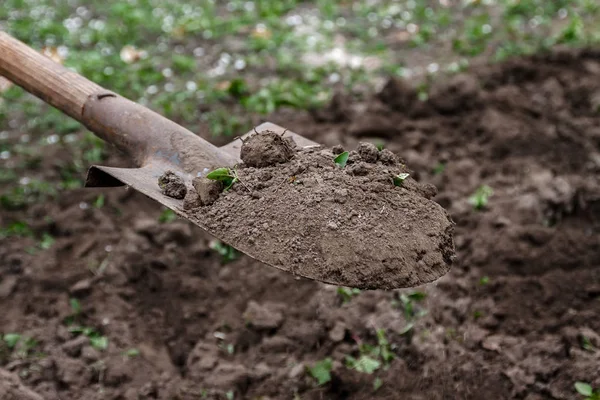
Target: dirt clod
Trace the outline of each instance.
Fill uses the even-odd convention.
[[[183,179],[172,171],[168,170],[163,175],[158,178],[158,184],[163,194],[170,197],[177,199],[183,199],[187,193],[187,189]]]
[[[201,206],[202,204],[201,200],[198,194],[194,188],[190,188],[187,192],[185,197],[183,201],[183,206],[184,210],[190,210]]]
[[[200,201],[200,205],[209,205],[213,203],[219,196],[223,189],[223,183],[219,181],[212,180],[205,177],[197,177],[193,179],[192,184]]]
[[[241,148],[240,157],[246,166],[262,168],[289,161],[293,154],[293,148],[290,144],[290,142],[274,132],[268,130],[255,133],[245,140]]]
[[[396,155],[391,151],[388,149],[382,149],[379,154],[379,159],[382,163],[387,165],[391,165],[395,164],[398,160]]]
[[[375,145],[371,143],[365,142],[360,142],[357,148],[357,151],[365,162],[374,163],[378,161],[379,151]]]

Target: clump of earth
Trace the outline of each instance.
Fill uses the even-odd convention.
[[[410,177],[411,172],[394,153],[386,149],[380,150],[372,143],[360,143],[356,149],[347,152],[340,146],[329,148],[318,146],[299,148],[294,142],[271,131],[256,133],[245,139],[241,151],[242,164],[229,169],[238,178],[229,190],[221,182],[209,179],[205,176],[195,178],[183,203],[188,216],[226,242],[276,267],[312,279],[355,287],[388,289],[414,286],[433,281],[447,273],[454,258],[453,222],[443,208],[431,199],[437,192],[433,185],[419,183]],[[345,164],[335,158],[348,156]]]

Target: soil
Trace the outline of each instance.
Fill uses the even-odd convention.
[[[162,192],[167,196],[177,199],[184,199],[187,193],[187,189],[185,184],[183,178],[179,176],[172,171],[167,171],[162,175],[158,178],[158,184]]]
[[[200,185],[207,178],[198,178],[194,185],[204,206],[189,210],[189,216],[229,243],[260,260],[297,275],[335,284],[365,289],[388,289],[417,286],[437,279],[447,272],[455,256],[452,234],[453,223],[446,212],[436,203],[428,198],[433,194],[430,186],[419,184],[409,177],[396,185],[393,181],[398,174],[408,174],[406,167],[395,157],[384,154],[383,161],[379,161],[379,150],[371,143],[360,143],[356,150],[348,153],[347,164],[341,167],[334,162],[335,156],[331,149],[315,146],[294,150],[291,145],[273,131],[256,132],[244,141],[241,150],[242,164],[234,169],[239,181],[213,201],[206,202],[205,188],[215,184]]]
[[[458,77],[449,77],[431,91],[429,101],[415,101],[411,87],[391,81],[384,92],[364,103],[350,104],[342,112],[334,107],[320,111],[337,117],[316,122],[310,115],[284,111],[270,119],[329,147],[342,142],[345,148],[353,148],[361,141],[380,143],[406,160],[416,181],[434,184],[440,190],[435,198],[456,221],[455,236],[458,260],[449,273],[433,284],[414,290],[368,291],[342,297],[335,287],[305,280],[242,257],[226,265],[210,247],[211,238],[185,221],[158,224],[159,207],[139,194],[125,190],[76,190],[63,193],[54,201],[0,214],[2,224],[25,219],[36,233],[49,232],[57,239],[48,251],[24,251],[37,243],[31,238],[3,238],[0,248],[0,329],[36,339],[37,345],[26,353],[8,349],[0,351],[0,366],[45,399],[188,399],[207,398],[264,399],[575,399],[579,398],[572,385],[579,380],[600,388],[600,121],[596,100],[600,91],[600,50],[564,51],[480,67]],[[359,357],[359,344],[377,345],[376,329],[384,329],[395,359],[370,375],[345,367],[345,355]],[[68,322],[91,327],[109,339],[106,350],[97,349],[68,330]],[[333,359],[332,380],[321,387],[304,371],[326,357]],[[495,190],[486,207],[477,212],[469,202],[469,197],[484,183]],[[82,310],[74,318],[69,298],[78,298]],[[89,206],[100,193],[106,193],[104,208]],[[133,348],[140,350],[136,357],[123,354]],[[123,162],[116,155],[108,164]],[[375,392],[374,381],[383,383]]]

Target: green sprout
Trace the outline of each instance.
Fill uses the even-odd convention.
[[[331,358],[327,358],[317,362],[311,367],[307,367],[307,371],[311,377],[312,377],[316,380],[318,385],[320,386],[330,381],[331,381],[331,372],[333,363]]]
[[[20,340],[21,339],[21,335],[16,333],[6,333],[8,334],[4,334],[2,338],[8,348],[11,349],[15,348],[15,347]]]
[[[124,352],[125,357],[126,356],[129,357],[136,357],[140,355],[140,351],[136,348],[131,348]]]
[[[168,223],[176,220],[177,218],[177,214],[173,211],[170,209],[165,209],[160,215],[158,219],[159,223]]]
[[[579,381],[574,384],[574,386],[576,390],[580,395],[585,396],[585,400],[600,400],[600,391],[598,390],[594,390],[592,386],[590,384],[583,382],[579,382]]]
[[[230,189],[236,182],[241,182],[237,173],[236,169],[227,168],[223,166],[222,168],[218,168],[209,173],[206,178],[213,180],[222,182],[225,186],[223,190],[226,191]]]
[[[395,186],[402,186],[404,181],[411,175],[407,173],[401,173],[393,177],[393,182]]]
[[[434,175],[439,175],[443,173],[445,171],[446,165],[445,163],[440,162],[434,167],[432,172],[433,172]]]
[[[427,314],[427,311],[424,309],[420,309],[416,303],[421,301],[425,299],[426,295],[424,292],[415,291],[407,294],[403,293],[399,295],[399,300],[393,300],[391,304],[395,307],[402,307],[404,311],[405,318],[408,323],[402,330],[399,334],[405,334],[412,330],[416,319],[421,317]]]
[[[337,291],[338,295],[342,298],[343,304],[350,302],[351,299],[355,296],[359,294],[360,294],[361,290],[356,288],[338,287]]]
[[[95,208],[101,208],[104,206],[105,202],[105,198],[104,194],[100,194],[94,201],[93,204]]]
[[[374,392],[378,390],[383,384],[383,382],[381,378],[378,377],[374,380],[373,385],[373,390]]]
[[[357,359],[350,356],[346,356],[346,366],[351,369],[355,370],[362,373],[371,374],[377,370],[381,367],[381,362],[369,355],[363,354]]]
[[[82,334],[88,337],[90,345],[98,350],[107,350],[109,342],[107,337],[102,335],[97,331],[94,328],[77,326],[69,328],[69,332],[78,334]]]
[[[334,158],[334,163],[340,167],[340,168],[344,168],[346,165],[349,157],[349,153],[348,151],[344,151],[344,152],[340,154]]]
[[[351,356],[346,356],[345,361],[347,367],[363,373],[371,374],[383,366],[383,367],[387,369],[391,361],[394,359],[395,355],[392,351],[392,347],[386,337],[384,329],[379,329],[376,331],[377,337],[377,345],[361,344],[359,346],[360,355],[357,359]]]
[[[481,185],[476,191],[469,199],[469,203],[474,206],[475,210],[481,210],[486,207],[488,203],[489,197],[493,195],[493,189],[487,185]]]
[[[231,262],[235,260],[239,257],[239,252],[234,248],[218,240],[213,240],[215,241],[210,242],[209,247],[214,250],[221,255],[223,264]]]
[[[41,249],[46,250],[51,248],[55,241],[54,237],[47,233],[42,234],[42,239],[39,245]]]

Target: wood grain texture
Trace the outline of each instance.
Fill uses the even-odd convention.
[[[0,74],[7,78],[31,93],[77,120],[81,120],[83,106],[91,94],[104,90],[105,89],[57,63],[4,32],[0,32]]]

